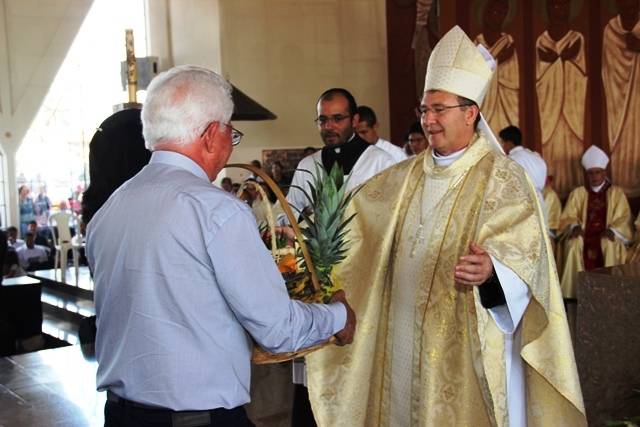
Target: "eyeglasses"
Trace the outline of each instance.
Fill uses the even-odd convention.
[[[350,115],[345,115],[337,114],[330,116],[326,116],[322,115],[313,120],[319,126],[323,126],[327,124],[332,122],[337,124],[338,123],[344,120],[353,117]]]
[[[242,132],[232,127],[231,128],[231,136],[232,146],[237,146],[241,141],[244,135]]]
[[[473,104],[466,103],[468,104],[461,104],[448,106],[446,105],[437,104],[431,107],[429,107],[422,105],[418,107],[419,112],[423,115],[425,115],[430,112],[436,114],[434,115],[439,115],[443,114],[446,110],[454,108],[459,108],[472,106]]]
[[[222,125],[226,127],[230,127],[231,129],[231,138],[232,146],[234,146],[238,145],[241,141],[244,135],[242,132],[232,127],[230,124],[226,123],[218,122]],[[212,123],[213,123],[218,121],[211,121],[205,128],[200,136],[201,139],[207,131],[209,127]]]

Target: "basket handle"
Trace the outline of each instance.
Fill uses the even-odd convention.
[[[296,216],[293,213],[284,195],[278,186],[269,175],[262,170],[250,165],[233,163],[235,164],[227,164],[225,167],[239,168],[247,170],[263,179],[264,181],[274,193],[279,201],[284,212],[287,216],[292,227],[301,250],[308,270],[311,276],[312,285],[317,292],[321,292],[321,289],[315,268],[313,264],[299,226],[298,225]]]

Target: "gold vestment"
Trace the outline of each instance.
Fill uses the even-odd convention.
[[[391,378],[390,359],[393,349],[393,297],[403,283],[394,280],[393,267],[409,206],[429,180],[449,179],[458,174],[427,220],[437,223],[426,237],[426,251],[416,262],[422,264],[422,273],[413,302],[414,315],[410,415],[411,425],[508,426],[504,336],[480,301],[478,290],[454,285],[454,267],[460,256],[468,253],[469,242],[475,241],[502,263],[514,271],[529,287],[532,297],[520,324],[522,339],[520,354],[525,366],[528,426],[586,425],[582,397],[558,280],[543,218],[536,194],[521,167],[503,155],[495,152],[483,137],[478,137],[458,160],[448,167],[435,167],[430,148],[416,158],[395,165],[368,181],[354,200],[351,208],[358,212],[349,235],[352,247],[335,277],[344,287],[357,316],[358,326],[353,344],[345,347],[328,347],[307,357],[309,392],[315,417],[320,426],[389,426]]]

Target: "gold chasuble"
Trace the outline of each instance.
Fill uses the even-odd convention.
[[[351,248],[335,277],[344,287],[359,321],[353,345],[344,347],[327,347],[307,357],[309,393],[315,417],[320,426],[508,426],[504,336],[489,313],[481,304],[477,288],[459,287],[454,284],[454,268],[460,256],[468,253],[469,242],[475,241],[499,261],[514,271],[527,285],[532,296],[520,325],[522,338],[520,354],[524,361],[528,426],[586,426],[581,392],[557,276],[540,207],[534,190],[519,165],[493,150],[488,140],[477,136],[462,156],[447,168],[434,165],[431,150],[386,170],[368,181],[351,206],[358,213],[350,230]]]

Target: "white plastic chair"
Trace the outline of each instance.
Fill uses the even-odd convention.
[[[72,253],[76,276],[76,286],[78,285],[79,263],[79,249],[84,244],[79,244],[77,239],[72,241],[71,230],[71,226],[76,223],[76,218],[74,214],[63,212],[59,212],[49,216],[49,224],[53,237],[54,244],[56,251],[54,262],[54,273],[57,278],[57,269],[59,268],[61,272],[61,282],[65,282],[66,275],[67,259],[68,250],[72,249]]]

